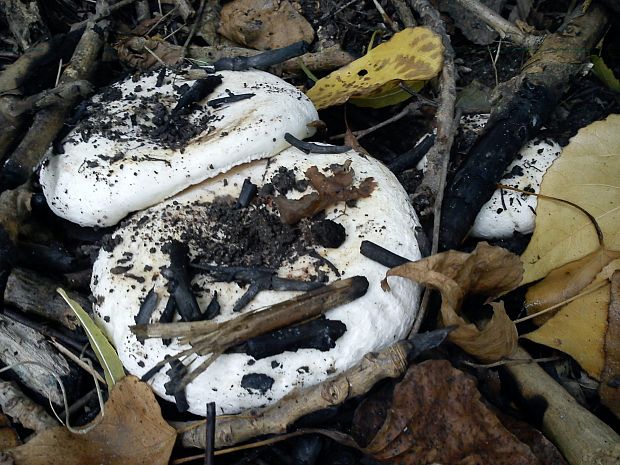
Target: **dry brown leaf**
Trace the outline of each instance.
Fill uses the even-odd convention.
[[[620,420],[620,272],[615,272],[611,280],[611,285],[610,304],[607,318],[608,322],[604,346],[605,358],[604,367],[601,376],[601,383],[599,389],[599,393],[603,404],[606,405]]]
[[[63,427],[59,427],[47,430],[39,434],[26,444],[9,451],[17,465],[167,465],[176,439],[176,431],[163,420],[159,406],[150,387],[133,376],[127,376],[115,385],[105,406],[105,415],[97,417],[93,422],[94,427],[84,434],[75,434]]]
[[[527,423],[516,419],[505,414],[500,411],[496,413],[503,426],[509,431],[516,436],[517,439],[527,445],[533,453],[538,459],[541,465],[568,465],[568,464],[556,446],[539,431]]]
[[[295,224],[303,218],[310,217],[322,211],[329,206],[338,202],[352,200],[370,196],[377,185],[372,177],[362,180],[358,187],[351,187],[354,177],[354,170],[350,168],[351,160],[332,168],[333,175],[328,177],[321,173],[316,166],[312,166],[306,170],[305,174],[311,185],[317,192],[307,194],[298,199],[294,200],[281,196],[274,199],[280,215],[281,221],[286,224]]]
[[[532,314],[560,303],[579,294],[587,285],[591,283],[599,272],[613,260],[620,257],[620,253],[601,248],[580,259],[569,263],[552,271],[540,282],[529,288],[526,295],[525,304],[528,314]],[[534,319],[536,325],[541,325],[549,319],[554,313],[548,312]]]
[[[580,206],[595,218],[603,234],[605,248],[620,251],[620,149],[620,115],[611,114],[606,120],[596,122],[580,130],[543,177],[540,193],[555,198],[569,201]],[[600,245],[594,226],[588,217],[573,206],[546,198],[538,198],[536,225],[532,239],[522,257],[525,269],[523,283],[528,283],[546,276],[549,272],[595,251]]]
[[[218,32],[230,40],[249,47],[260,50],[266,50],[284,47],[299,41],[310,43],[314,40],[314,30],[308,22],[292,5],[288,0],[233,0],[222,7],[220,18],[220,27]]]
[[[517,332],[515,326],[505,313],[502,305],[493,305],[493,317],[481,331],[475,325],[466,321],[459,313],[464,297],[469,294],[485,295],[495,297],[517,287],[522,278],[522,266],[518,257],[503,248],[491,246],[485,242],[481,242],[471,254],[455,251],[449,251],[432,256],[416,262],[410,262],[388,271],[387,276],[401,276],[432,287],[440,291],[442,297],[441,312],[444,325],[458,325],[456,329],[450,333],[449,339],[471,354],[485,361],[494,361],[512,354],[517,345]]]
[[[401,382],[396,385],[385,421],[373,438],[358,438],[359,442],[368,444],[364,450],[380,461],[391,461],[400,465],[423,465],[435,463],[446,465],[458,464],[499,465],[531,465],[540,464],[529,448],[505,429],[497,418],[482,402],[474,380],[452,366],[446,360],[430,360],[411,367]],[[377,407],[373,405],[374,409],[368,412],[356,412],[356,418],[373,423],[371,416]],[[365,429],[358,426],[354,429],[360,431]]]

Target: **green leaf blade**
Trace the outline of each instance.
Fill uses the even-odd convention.
[[[116,351],[107,338],[84,309],[75,301],[70,298],[63,289],[58,288],[57,291],[75,313],[88,337],[91,346],[104,371],[105,378],[109,390],[117,382],[125,376],[124,368]]]

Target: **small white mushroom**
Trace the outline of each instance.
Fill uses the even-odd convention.
[[[536,196],[521,193],[505,189],[497,189],[491,198],[481,209],[470,232],[471,237],[486,239],[498,239],[509,238],[516,232],[527,235],[533,231],[535,223],[535,213],[537,202]],[[516,158],[507,168],[500,182],[500,184],[538,194],[544,174],[561,152],[561,147],[553,140],[536,138],[527,143],[520,151]],[[472,114],[462,116],[460,122],[462,130],[468,132],[477,137],[484,128],[489,118],[489,114]],[[427,160],[425,156],[417,165],[417,169],[426,170]]]
[[[84,226],[113,226],[129,213],[149,207],[193,185],[242,163],[272,156],[290,145],[282,139],[287,132],[301,139],[311,136],[315,130],[307,125],[318,118],[315,108],[306,96],[294,87],[269,73],[258,71],[233,72],[221,71],[222,82],[191,111],[173,112],[180,98],[194,82],[169,74],[163,79],[155,72],[143,76],[136,81],[129,79],[113,85],[90,101],[86,107],[86,114],[63,142],[64,153],[59,155],[49,154],[42,164],[40,176],[43,191],[52,210],[59,216]],[[222,98],[244,94],[247,98],[213,107],[208,105]]]
[[[536,196],[501,188],[496,190],[491,198],[480,210],[470,234],[474,237],[489,239],[509,238],[516,232],[523,234],[528,234],[534,231],[537,201]],[[500,183],[507,186],[538,194],[544,174],[561,152],[561,147],[554,141],[543,139],[534,139],[526,144],[521,150],[514,161],[508,167]]]
[[[406,336],[413,322],[419,301],[420,286],[402,278],[390,278],[391,292],[382,291],[380,284],[387,268],[359,254],[362,240],[369,240],[412,260],[419,259],[421,255],[413,232],[419,223],[402,186],[386,167],[370,157],[363,157],[353,151],[341,155],[307,154],[291,147],[269,160],[254,161],[205,181],[166,201],[134,215],[113,234],[108,245],[102,249],[94,266],[91,288],[95,299],[95,315],[113,342],[124,365],[130,373],[141,376],[167,355],[176,354],[184,348],[174,340],[167,346],[159,339],[148,339],[140,343],[130,329],[143,301],[151,289],[158,295],[159,301],[149,321],[158,322],[169,298],[168,279],[161,273],[170,263],[170,258],[162,249],[163,244],[176,238],[188,243],[192,260],[203,255],[214,241],[230,242],[225,228],[205,212],[219,199],[237,199],[243,183],[248,178],[260,188],[284,170],[301,180],[309,167],[316,166],[321,173],[329,174],[332,165],[350,161],[355,174],[353,186],[371,176],[377,184],[370,196],[356,200],[354,205],[340,202],[326,209],[325,217],[341,225],[346,233],[345,241],[338,248],[327,248],[314,244],[311,252],[298,253],[291,249],[291,259],[283,261],[276,274],[281,277],[307,280],[321,272],[331,282],[338,278],[333,268],[344,278],[363,274],[370,283],[364,297],[326,312],[327,319],[342,321],[347,329],[330,350],[302,348],[256,360],[244,353],[223,354],[204,372],[186,387],[186,396],[190,411],[203,415],[205,402],[215,401],[221,413],[233,413],[275,402],[293,389],[318,383],[358,362],[364,354],[380,349]],[[197,275],[192,281],[200,308],[203,312],[217,290],[222,313],[215,322],[235,317],[231,308],[248,287],[235,283],[213,282],[203,275]],[[296,292],[267,290],[259,293],[243,311],[251,311],[291,298]],[[164,386],[169,379],[166,367],[158,372],[151,381],[156,394],[170,399]],[[254,374],[273,380],[265,390],[243,387],[244,376]],[[262,203],[247,208],[266,208],[276,216],[278,211],[269,204]],[[287,198],[297,198],[313,190],[309,186],[306,192],[288,192]],[[191,362],[191,368],[198,366],[203,356]],[[242,252],[249,242],[240,241],[238,245]],[[239,225],[248,228],[259,228],[259,224]]]

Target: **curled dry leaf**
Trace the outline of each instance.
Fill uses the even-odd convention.
[[[423,82],[433,78],[440,72],[443,62],[443,46],[440,37],[429,29],[424,27],[415,28],[407,28],[396,34],[388,41],[379,45],[357,60],[317,81],[307,94],[318,109],[341,104],[352,98],[365,99],[356,101],[358,105],[380,107],[400,102],[411,96],[398,87],[402,81],[419,90]]]
[[[280,196],[274,199],[276,205],[280,214],[281,221],[286,224],[295,224],[303,218],[310,217],[322,211],[329,206],[338,202],[352,200],[370,196],[377,185],[372,177],[362,180],[358,187],[351,187],[354,177],[354,170],[350,168],[351,160],[342,165],[332,167],[333,175],[329,177],[320,172],[316,166],[308,168],[305,174],[311,185],[316,191],[295,200]]]
[[[363,450],[381,461],[395,461],[401,465],[423,465],[435,463],[446,465],[458,464],[499,465],[531,465],[539,463],[531,450],[505,429],[497,418],[482,402],[474,380],[462,372],[454,368],[446,360],[430,360],[411,367],[401,382],[396,385],[386,418],[381,427],[372,438],[358,436],[357,441],[367,445]],[[371,407],[370,412],[356,412],[356,418],[371,424],[378,424],[370,415],[386,410],[365,404]],[[354,431],[368,431],[368,427],[362,427],[354,424]]]
[[[89,426],[85,434],[74,434],[64,427],[51,428],[37,435],[25,445],[12,449],[10,453],[17,465],[148,465],[167,465],[176,439],[176,431],[163,420],[159,406],[149,386],[132,376],[126,376],[115,385],[105,406],[105,416],[99,415]]]
[[[516,350],[518,336],[515,326],[506,314],[501,304],[493,304],[493,316],[481,330],[467,321],[459,313],[464,297],[469,294],[485,295],[495,297],[517,287],[522,278],[522,266],[518,257],[503,248],[491,246],[485,242],[481,242],[472,253],[449,251],[428,257],[420,261],[407,263],[389,270],[386,276],[399,276],[413,280],[439,290],[442,298],[441,313],[444,326],[457,325],[456,329],[450,333],[449,339],[469,353],[485,361],[494,361],[510,355]],[[384,287],[388,286],[385,279]]]
[[[310,43],[314,40],[314,30],[308,22],[293,6],[288,0],[235,0],[224,5],[220,14],[220,27],[218,32],[230,40],[249,47],[260,50],[266,50],[284,47],[299,41]]]
[[[620,115],[611,114],[606,120],[596,122],[582,129],[572,139],[544,176],[540,192],[546,196],[571,202],[580,206],[594,217],[602,232],[605,249],[620,251],[620,184]],[[573,206],[547,198],[539,198],[536,211],[536,225],[532,239],[522,257],[524,268],[523,284],[535,281],[545,276],[551,271],[591,253],[600,247],[598,236],[590,218]]]

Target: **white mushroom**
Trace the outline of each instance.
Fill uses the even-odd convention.
[[[481,209],[470,232],[471,237],[486,239],[498,239],[509,238],[516,232],[527,235],[533,231],[535,223],[535,213],[537,202],[536,196],[526,194],[506,189],[497,189],[491,198]],[[544,174],[561,152],[561,147],[554,140],[535,138],[527,143],[520,151],[516,158],[507,168],[500,182],[500,184],[538,194]],[[476,136],[480,134],[489,118],[489,114],[472,114],[461,117],[460,123],[463,131],[469,132]],[[417,169],[426,170],[427,160],[425,156],[417,165]]]
[[[225,244],[230,253],[229,258],[243,260],[244,254],[262,253],[256,250],[244,252],[253,242],[239,242],[237,249],[229,236],[235,227],[223,226],[210,209],[219,202],[227,212],[247,178],[260,187],[284,174],[303,180],[307,168],[314,166],[327,177],[334,165],[350,160],[354,175],[353,187],[370,176],[377,184],[370,196],[356,200],[355,205],[339,202],[325,210],[326,217],[343,226],[347,237],[338,248],[327,248],[314,244],[309,248],[290,245],[276,273],[281,277],[308,280],[323,274],[332,282],[337,278],[333,268],[337,269],[343,278],[362,275],[370,281],[368,291],[362,298],[327,311],[326,318],[343,322],[347,329],[330,350],[302,348],[256,360],[244,353],[228,353],[220,356],[210,367],[186,387],[186,395],[190,411],[203,415],[206,402],[215,401],[221,413],[233,413],[274,402],[296,388],[316,384],[358,362],[364,354],[381,348],[406,336],[412,324],[419,301],[420,286],[402,278],[390,278],[391,292],[382,291],[380,284],[387,268],[359,254],[362,240],[373,241],[394,252],[413,260],[421,258],[413,230],[420,225],[405,192],[395,177],[380,162],[352,151],[341,155],[307,154],[291,147],[268,161],[262,160],[243,165],[193,187],[166,201],[134,215],[113,234],[108,244],[102,249],[94,266],[91,288],[94,296],[96,317],[115,345],[125,366],[130,373],[141,376],[167,355],[177,354],[183,348],[174,340],[167,346],[159,339],[148,339],[140,343],[130,329],[143,301],[151,289],[158,295],[159,300],[149,322],[158,322],[169,298],[168,280],[162,272],[170,263],[169,255],[161,247],[170,240],[179,239],[189,244],[191,259],[219,256],[220,264],[227,258],[212,251],[213,243]],[[200,308],[204,311],[216,291],[222,309],[216,322],[234,317],[232,307],[248,287],[234,283],[212,282],[204,275],[197,275],[192,281]],[[297,292],[265,290],[259,293],[243,311],[260,308],[291,298]],[[277,210],[265,200],[246,207],[249,214],[261,210],[268,222],[271,214],[279,221]],[[155,392],[168,399],[164,385],[169,379],[166,367],[158,372],[151,381]],[[273,381],[264,389],[244,385],[244,376],[257,374]],[[296,233],[301,241],[309,231],[307,227],[315,219],[302,220]],[[240,220],[235,226],[250,231],[259,231],[260,223],[245,224]],[[265,247],[283,241],[282,237],[256,239]],[[286,197],[297,198],[312,191],[312,186],[304,192],[289,192]],[[190,364],[194,369],[204,357],[199,357]],[[245,215],[237,209],[235,215]]]
[[[131,79],[113,85],[90,101],[86,107],[86,114],[63,142],[64,153],[59,155],[49,154],[42,165],[40,178],[44,193],[51,208],[57,215],[79,224],[89,226],[107,226],[115,224],[129,213],[149,207],[193,185],[242,163],[272,156],[290,145],[282,139],[287,132],[301,139],[312,135],[315,130],[307,125],[318,118],[316,110],[304,94],[291,85],[269,73],[258,71],[233,72],[221,71],[222,82],[190,111],[174,111],[179,100],[195,81],[186,81],[169,73],[163,80],[155,71],[135,81]],[[207,104],[222,98],[243,95],[247,98],[213,107]]]
[[[534,230],[537,201],[536,196],[501,188],[496,190],[491,198],[481,209],[470,233],[473,237],[488,239],[510,238],[516,232],[523,234],[529,234]],[[507,186],[538,194],[544,174],[561,152],[561,147],[555,141],[544,139],[534,139],[526,144],[520,151],[516,158],[508,167],[500,183]]]

